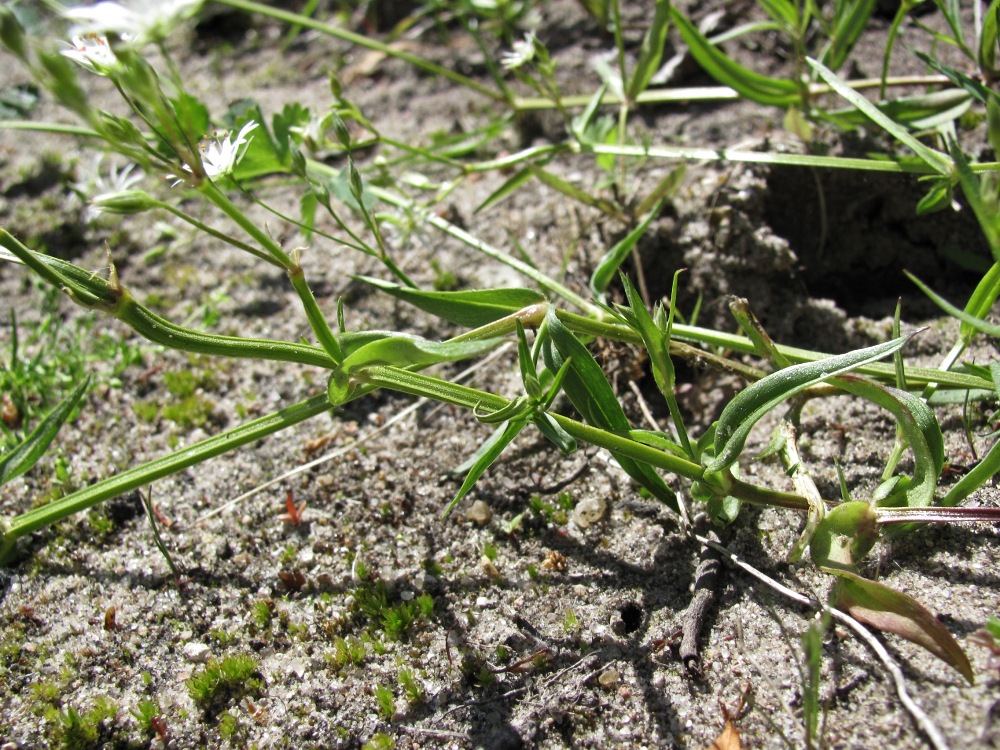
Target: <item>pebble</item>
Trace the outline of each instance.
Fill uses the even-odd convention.
[[[574,509],[572,515],[572,520],[579,528],[584,529],[601,521],[604,517],[607,511],[607,501],[602,497],[598,496],[585,498],[578,503]]]
[[[501,573],[492,560],[484,555],[480,561],[480,568],[488,577],[494,580],[498,580],[502,577]]]
[[[598,681],[601,686],[605,688],[611,688],[620,680],[620,673],[615,668],[610,668],[603,671],[598,677]]]
[[[194,663],[205,663],[211,658],[211,650],[208,645],[198,642],[189,642],[183,646],[183,653],[187,661]]]
[[[476,500],[467,510],[465,514],[466,519],[475,524],[481,527],[487,526],[492,518],[492,511],[489,505],[485,502],[481,500]]]

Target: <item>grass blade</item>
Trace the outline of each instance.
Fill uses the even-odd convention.
[[[926,146],[913,136],[902,126],[881,112],[878,107],[852,88],[823,64],[812,58],[806,58],[807,62],[819,76],[839,94],[874,122],[910,149],[929,166],[942,175],[949,175],[953,167],[952,159],[940,152]]]
[[[785,107],[801,104],[801,92],[797,84],[790,80],[772,78],[748,69],[731,59],[708,40],[686,16],[675,8],[670,8],[671,17],[692,54],[702,68],[720,84],[730,87],[746,98],[761,104]]]
[[[85,394],[90,382],[89,376],[79,383],[67,397],[63,399],[25,439],[12,450],[0,459],[0,486],[31,469],[41,458],[61,427],[68,419]]]

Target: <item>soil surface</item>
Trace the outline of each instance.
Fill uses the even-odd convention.
[[[563,457],[536,432],[525,431],[450,518],[440,516],[462,481],[451,474],[491,432],[469,413],[379,392],[223,457],[155,483],[151,490],[177,576],[159,550],[138,494],[125,496],[34,535],[0,579],[0,742],[4,748],[70,745],[72,710],[85,718],[109,700],[114,706],[97,726],[93,747],[391,747],[404,748],[705,747],[721,736],[731,715],[745,748],[804,747],[804,633],[816,616],[738,569],[724,565],[701,638],[696,671],[680,662],[679,635],[701,553],[667,510],[645,498],[606,453],[587,447]],[[683,186],[639,246],[642,269],[653,297],[669,293],[673,272],[684,267],[680,309],[701,303],[700,324],[734,331],[727,296],[745,296],[776,341],[833,353],[885,341],[900,295],[906,327],[929,326],[906,350],[911,363],[937,365],[958,335],[902,276],[908,267],[955,301],[966,299],[978,278],[955,262],[956,253],[989,257],[969,210],[916,218],[916,179],[715,163],[688,163]],[[54,299],[19,266],[0,265],[0,293],[17,318],[21,358],[54,356],[25,335],[49,315],[59,322],[61,347],[111,340],[142,360],[122,369],[120,354],[86,363],[99,384],[45,461],[0,491],[0,513],[9,518],[61,488],[80,487],[324,390],[324,373],[286,364],[210,360],[147,345],[116,322]],[[309,329],[287,278],[166,215],[88,220],[70,185],[85,180],[91,157],[71,138],[0,130],[0,223],[24,242],[103,273],[109,249],[125,286],[164,317],[217,331],[298,341]],[[310,31],[283,47],[287,27],[214,10],[197,27],[176,32],[168,43],[188,86],[218,117],[235,100],[253,97],[268,115],[295,101],[319,113],[329,107],[329,73],[384,136],[415,145],[473,133],[496,117],[496,105],[469,90]],[[911,694],[954,747],[1000,747],[1000,673],[971,635],[1000,610],[997,527],[927,527],[872,552],[865,574],[920,599],[966,647],[977,675],[974,685],[924,650],[893,636],[880,637],[903,671]],[[517,252],[583,295],[594,264],[626,228],[534,181],[485,212],[475,209],[510,176],[491,172],[461,182],[436,209],[486,243]],[[927,747],[880,661],[845,628],[830,626],[823,639],[818,747]],[[389,328],[442,339],[456,330],[349,278],[357,274],[387,277],[380,263],[317,236],[307,243],[294,225],[241,198],[240,206],[288,248],[307,246],[302,262],[319,302],[332,318],[342,297],[349,329]],[[824,496],[839,497],[838,466],[855,498],[870,496],[892,447],[896,428],[889,415],[850,397],[809,402],[800,421],[803,457]],[[723,148],[803,148],[781,129],[782,112],[742,103],[643,107],[632,124],[635,140]],[[530,286],[529,282],[428,226],[386,222],[392,256],[419,286]],[[741,558],[799,592],[825,600],[831,581],[809,564],[785,562],[803,521],[790,511],[746,509],[722,539]],[[561,0],[539,6],[536,29],[551,50],[565,94],[591,93],[600,83],[591,63],[614,45],[577,3]],[[489,81],[482,51],[458,28],[419,24],[397,44],[466,75]],[[635,425],[643,425],[643,402],[664,427],[667,413],[637,352],[608,344],[599,353]],[[697,435],[743,384],[731,376],[684,365],[678,394]],[[990,408],[939,407],[948,460],[958,467],[973,462],[965,427],[979,456],[989,447]],[[514,120],[481,158],[563,138],[563,122],[553,115],[530,114]],[[466,383],[511,396],[519,393],[516,354],[509,348],[467,375]],[[196,704],[188,681],[235,654],[255,660],[234,686],[213,682],[212,698]],[[594,186],[606,177],[589,156],[561,157],[548,168],[570,182]],[[876,19],[854,65],[858,75],[877,75],[888,19]],[[676,164],[653,159],[631,167],[626,189],[641,197]],[[831,153],[863,154],[877,134],[820,132],[818,141]],[[733,46],[746,60],[771,73],[789,50],[767,37],[758,47]],[[273,181],[256,196],[289,215],[298,215],[297,194]],[[637,53],[650,3],[627,3],[628,49]],[[778,463],[758,461],[743,467],[756,482],[791,489]],[[104,80],[90,78],[96,105],[125,114]],[[457,177],[449,168],[403,163],[392,174],[417,168],[432,182]],[[671,85],[709,84],[693,65],[682,61]],[[50,102],[41,101],[31,118],[72,122]],[[755,429],[748,457],[765,448],[775,419]],[[29,82],[13,58],[2,58],[7,82]],[[206,222],[233,231],[193,199],[185,207]],[[900,47],[893,61],[897,73],[921,69]],[[306,505],[299,523],[284,517],[288,497]],[[0,362],[12,359],[11,327],[2,327]],[[992,486],[970,498],[970,505],[997,505]],[[984,342],[966,358],[989,362],[996,351]],[[158,706],[152,730],[137,717],[152,701]],[[395,631],[390,621],[408,608],[416,619]],[[366,33],[380,33],[372,18],[347,21]],[[365,166],[392,149],[357,155]],[[142,187],[172,195],[151,176]],[[734,8],[724,24],[748,20]]]

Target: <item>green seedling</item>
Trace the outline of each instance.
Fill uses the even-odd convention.
[[[407,701],[412,705],[417,704],[423,701],[425,695],[423,686],[418,679],[415,673],[411,670],[403,668],[399,671],[397,677],[400,686]]]
[[[396,711],[395,700],[392,690],[384,686],[376,685],[372,692],[376,699],[378,714],[384,719],[389,720],[394,716]]]
[[[185,682],[188,693],[195,705],[207,715],[212,716],[219,714],[227,707],[237,702],[245,696],[258,696],[264,689],[265,683],[258,670],[258,659],[248,654],[231,654],[218,659],[213,659]]]

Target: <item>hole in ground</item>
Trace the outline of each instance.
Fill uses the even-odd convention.
[[[764,219],[777,235],[787,240],[801,263],[797,274],[812,297],[831,299],[848,314],[880,318],[892,314],[898,297],[904,297],[904,318],[939,314],[939,310],[905,277],[904,268],[961,307],[991,262],[988,247],[970,208],[956,212],[950,209],[918,217],[915,206],[929,187],[912,176],[830,169],[826,170],[774,166],[768,175]]]

